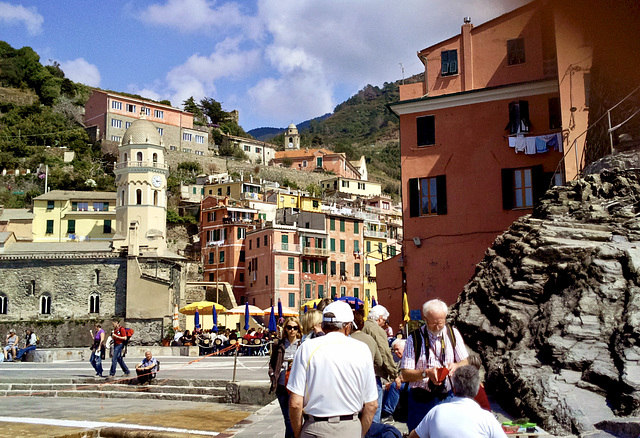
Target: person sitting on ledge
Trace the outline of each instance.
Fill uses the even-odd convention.
[[[18,344],[19,338],[16,334],[15,329],[10,329],[6,337],[5,342],[6,346],[3,349],[4,357],[4,361],[9,361],[9,355],[10,353],[12,358],[16,356],[16,352]]]
[[[156,377],[155,371],[157,371],[158,363],[156,359],[152,357],[151,351],[145,351],[145,358],[141,362],[136,365],[137,380],[139,385],[146,385],[150,383],[151,379]]]
[[[23,355],[29,351],[35,350],[37,346],[37,337],[31,329],[27,329],[25,337],[25,348],[19,350],[16,356],[15,355],[15,360],[22,360]]]

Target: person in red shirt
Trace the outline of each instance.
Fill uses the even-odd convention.
[[[119,320],[114,320],[112,323],[113,327],[112,338],[114,342],[114,345],[112,361],[109,378],[113,378],[115,376],[117,364],[119,364],[125,374],[126,377],[129,377],[130,373],[122,355],[126,340],[127,340],[126,332],[125,328],[121,326]]]
[[[478,392],[474,399],[480,406],[482,408],[488,411],[491,411],[491,407],[484,387],[484,385],[481,381]],[[470,355],[468,358],[468,364],[473,366],[479,370],[482,366],[482,363],[480,357],[475,355]]]

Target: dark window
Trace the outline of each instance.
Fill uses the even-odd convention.
[[[104,220],[103,229],[103,233],[106,234],[110,234],[112,231],[111,224],[111,220]]]
[[[345,276],[346,274],[346,262],[340,262],[340,274],[341,276]]]
[[[359,277],[360,275],[360,263],[354,263],[354,275],[355,277]]]
[[[515,39],[507,40],[507,55],[508,65],[514,65],[521,64],[525,62],[525,51],[524,38],[519,38]]]
[[[305,297],[306,299],[310,299],[311,297],[311,284],[307,283],[305,285]]]
[[[336,250],[336,242],[334,238],[331,238],[330,241],[330,250],[331,252],[335,252]]]
[[[51,297],[47,295],[44,295],[40,297],[40,313],[43,314],[50,314],[51,312]]]
[[[48,201],[47,202],[47,209],[50,210],[54,208],[54,201],[52,200]]]
[[[324,298],[324,286],[322,285],[318,285],[318,298]]]
[[[266,275],[265,278],[265,284],[267,285],[269,284],[268,275]]]
[[[92,294],[89,298],[89,313],[99,313],[100,309],[100,299],[99,295],[95,294]]]
[[[294,285],[295,283],[295,274],[288,274],[288,284],[290,285]]]
[[[214,273],[209,273],[209,281],[215,281]]]
[[[358,222],[354,222],[354,234],[359,234],[359,224]]]
[[[260,248],[260,239],[259,236],[256,240],[256,248]]]
[[[504,130],[509,130],[510,134],[515,134],[523,132],[530,132],[531,124],[529,118],[529,108],[528,101],[520,101],[516,101],[509,103],[509,121]]]
[[[267,246],[268,244],[268,237],[266,234],[264,237],[264,245]]]
[[[209,254],[208,264],[212,264],[215,263],[215,252],[211,251]]]
[[[562,129],[562,119],[561,112],[560,97],[553,97],[548,100],[549,116],[549,129]]]
[[[336,275],[336,263],[335,261],[331,261],[330,264],[330,275]]]
[[[7,314],[8,303],[8,299],[6,295],[2,294],[0,294],[0,314]]]
[[[68,234],[72,234],[75,233],[76,226],[76,221],[74,220],[68,220],[68,224],[67,231]]]
[[[141,189],[137,189],[136,192],[136,205],[141,205],[142,203],[142,191]]]
[[[78,207],[78,203],[76,202],[72,202],[72,211],[77,211]]]
[[[340,240],[340,252],[342,253],[346,252],[346,241],[344,240]]]
[[[224,251],[220,251],[219,254],[219,261],[220,263],[224,263],[225,259],[225,253]]]
[[[239,262],[244,262],[245,260],[245,250],[240,250],[239,257]]]
[[[345,221],[346,220],[342,219],[340,221],[340,231],[343,232],[345,231]]]
[[[450,50],[446,51],[441,51],[441,72],[442,76],[453,75],[458,74],[457,50]]]
[[[428,116],[419,117],[416,119],[417,125],[417,146],[435,145],[435,116],[430,115]]]
[[[330,230],[333,231],[335,230],[335,220],[334,218],[330,218]]]
[[[244,273],[239,273],[239,280],[240,282],[244,282]]]
[[[295,308],[295,293],[289,293],[288,302],[288,306],[291,308]]]
[[[47,220],[46,225],[46,234],[53,234],[54,222],[53,220]]]
[[[444,174],[436,177],[426,178],[415,178],[409,180],[410,217],[414,217],[430,215],[440,215],[447,214],[446,177]]]
[[[288,257],[288,270],[294,270],[295,268],[295,259],[292,257]]]
[[[503,208],[508,210],[519,208],[531,208],[534,204],[545,192],[549,187],[553,176],[553,172],[544,173],[541,165],[528,168],[518,168],[502,169],[502,184]]]
[[[332,299],[336,297],[336,288],[335,286],[331,286],[331,297]]]

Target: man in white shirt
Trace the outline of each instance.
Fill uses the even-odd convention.
[[[449,400],[434,407],[429,412],[414,430],[410,433],[409,438],[497,438],[495,437],[506,438],[506,435],[497,419],[488,411],[481,408],[478,403],[473,400],[479,390],[480,380],[478,371],[474,366],[466,365],[457,368],[454,372],[452,378],[454,397]]]
[[[287,389],[291,392],[289,406],[292,427],[296,437],[330,436],[335,437],[364,437],[370,426],[378,405],[377,400],[378,396],[371,354],[366,344],[349,337],[353,321],[353,312],[347,302],[335,301],[324,308],[322,327],[325,336],[307,340],[299,348],[294,358]]]

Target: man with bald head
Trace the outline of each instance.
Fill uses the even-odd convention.
[[[444,302],[438,299],[432,299],[423,305],[422,314],[427,324],[410,334],[407,340],[401,362],[402,380],[410,383],[410,390],[407,425],[410,431],[414,429],[431,409],[452,395],[450,377],[443,377],[445,373],[452,374],[455,369],[467,364],[468,353],[463,340],[458,330],[446,324],[448,308]]]

